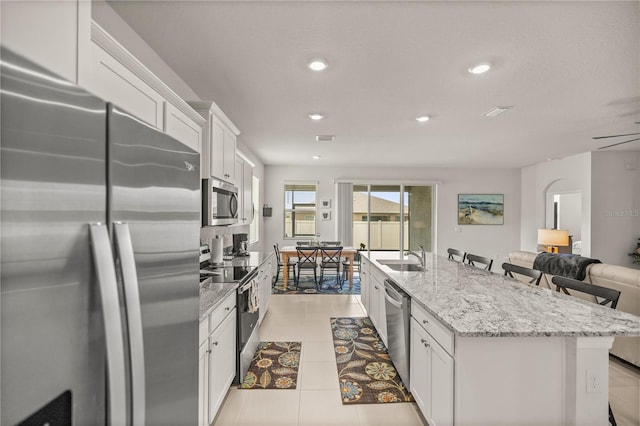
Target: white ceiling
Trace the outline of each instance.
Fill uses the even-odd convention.
[[[520,167],[591,150],[626,139],[620,138],[592,141],[591,136],[640,132],[640,81],[640,2],[506,2],[300,1],[296,2],[142,1],[117,1],[109,3],[134,29],[203,99],[213,99],[241,131],[240,140],[268,165],[318,165],[460,167]],[[317,74],[306,68],[306,62],[315,56],[327,59],[330,68]],[[466,69],[480,61],[489,61],[493,67],[486,75],[471,75]],[[505,115],[485,119],[482,114],[498,105],[514,106]],[[316,143],[316,134],[335,134],[335,143]],[[326,119],[314,123],[306,116],[313,111],[326,114]],[[417,123],[414,117],[425,114],[433,117],[428,123]],[[623,146],[627,150],[640,147],[637,141]],[[314,153],[323,157],[313,161]]]

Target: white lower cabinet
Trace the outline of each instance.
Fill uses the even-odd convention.
[[[259,325],[261,323],[268,310],[272,292],[272,280],[274,273],[274,269],[273,265],[275,262],[274,256],[272,254],[268,259],[261,264],[258,271],[258,279],[260,300],[259,305]]]
[[[369,315],[370,307],[370,300],[371,288],[369,276],[369,261],[365,257],[361,257],[360,281],[361,287],[361,302],[364,308],[367,315]]]
[[[209,335],[209,343],[208,394],[209,415],[208,422],[212,423],[236,374],[236,309],[233,309],[225,318],[221,324]]]
[[[199,390],[198,425],[208,425],[212,423],[223,401],[236,374],[236,338],[237,328],[235,292],[233,292],[206,318],[201,321],[200,328],[199,369]]]
[[[454,425],[454,359],[421,324],[432,324],[433,318],[429,318],[428,323],[423,323],[425,317],[417,314],[417,318],[413,316],[411,321],[410,354],[410,374],[411,392],[423,415],[431,426]],[[420,313],[420,307],[413,305],[411,310]]]
[[[369,316],[377,330],[380,337],[384,344],[387,345],[386,309],[385,304],[385,294],[384,285],[385,275],[372,265],[369,268],[369,296]]]

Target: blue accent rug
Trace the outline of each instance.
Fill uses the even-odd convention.
[[[353,280],[353,287],[349,289],[350,285],[349,280],[344,281],[341,288],[334,275],[323,277],[321,289],[317,290],[313,277],[305,275],[300,277],[298,289],[297,289],[294,281],[291,276],[287,284],[287,290],[283,289],[282,273],[280,278],[272,289],[272,294],[360,294],[360,276],[355,276]]]

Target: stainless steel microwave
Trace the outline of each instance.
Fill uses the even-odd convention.
[[[211,178],[202,180],[202,226],[228,225],[238,223],[238,189],[230,183]]]

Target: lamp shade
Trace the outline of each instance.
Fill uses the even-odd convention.
[[[538,229],[538,244],[549,246],[569,246],[569,234],[567,230],[547,229]]]

